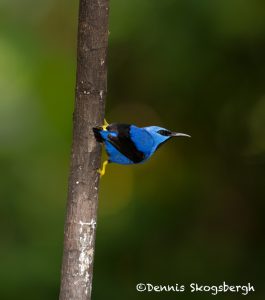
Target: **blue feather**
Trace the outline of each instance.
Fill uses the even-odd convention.
[[[130,130],[130,137],[131,139],[134,143],[137,149],[145,154],[145,155],[147,158],[150,154],[154,146],[154,140],[151,134],[144,128],[140,128],[133,125],[131,125]]]
[[[106,151],[109,157],[109,162],[112,162],[120,164],[133,164],[133,161],[132,161],[122,154],[113,146],[109,140],[109,135],[116,137],[118,134],[115,132],[113,132],[105,130],[101,130],[100,133],[101,136],[104,141]]]
[[[125,156],[116,149],[109,141],[105,141],[105,143],[106,151],[109,157],[109,162],[113,162],[115,163],[127,165],[128,164],[133,164],[133,161],[132,161]]]

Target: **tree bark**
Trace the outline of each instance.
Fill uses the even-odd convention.
[[[96,142],[93,134],[92,127],[103,123],[107,85],[107,67],[106,63],[108,40],[108,26],[109,4],[109,0],[80,0],[79,9],[78,32],[77,61],[77,77],[76,84],[75,105],[73,119],[73,138],[68,192],[67,211],[64,236],[64,247],[61,279],[60,300],[83,300],[91,299],[91,294],[96,227],[97,221],[98,194],[99,176],[97,170],[100,166],[100,147]]]

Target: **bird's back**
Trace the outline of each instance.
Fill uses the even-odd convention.
[[[144,161],[149,158],[152,153],[154,142],[152,136],[144,128],[140,128],[134,125],[126,124],[113,123],[108,126],[106,130],[94,129],[95,135],[98,141],[105,142],[106,150],[109,156],[109,161],[122,164],[127,164],[140,163]]]
[[[131,131],[130,129],[131,139],[136,146],[138,150],[144,153],[145,154],[145,158],[148,158],[151,153],[152,153],[154,146],[154,141],[152,136],[149,132],[144,129],[146,128],[140,128],[134,125],[131,125]]]

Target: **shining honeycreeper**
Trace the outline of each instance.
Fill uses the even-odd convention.
[[[105,173],[106,165],[111,162],[125,165],[142,163],[149,159],[161,145],[171,138],[181,136],[190,137],[188,134],[173,132],[167,129],[161,127],[155,126],[142,127],[142,128],[129,124],[122,124],[116,123],[108,124],[104,119],[104,125],[100,127],[94,127],[93,129],[95,137],[97,141],[104,144],[109,159],[103,163],[103,167],[98,171],[102,177]]]

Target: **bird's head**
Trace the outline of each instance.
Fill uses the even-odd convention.
[[[190,137],[190,135],[182,133],[174,132],[164,128],[157,126],[148,126],[150,127],[145,127],[145,128],[152,136],[157,146],[157,147],[162,144],[168,140],[173,137]]]

